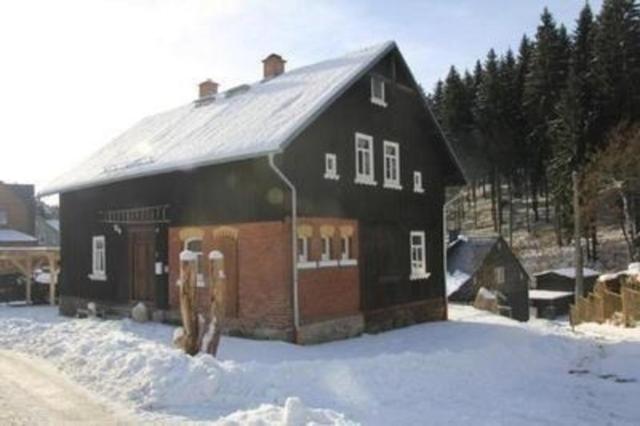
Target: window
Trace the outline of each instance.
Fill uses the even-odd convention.
[[[352,237],[348,235],[343,235],[341,238],[341,253],[339,262],[341,266],[357,265],[357,259],[352,258]]]
[[[204,270],[206,265],[203,260],[202,247],[202,240],[199,238],[190,238],[185,241],[184,249],[196,253],[196,269],[197,273],[196,284],[199,287],[205,287]]]
[[[499,267],[495,267],[494,271],[494,275],[495,281],[498,284],[504,284],[505,280],[505,268],[501,266]]]
[[[303,236],[299,236],[297,241],[298,259],[298,265],[297,265],[299,269],[306,269],[318,267],[317,266],[316,262],[310,260],[310,255],[309,257],[310,249],[310,237]]]
[[[6,210],[4,209],[0,209],[0,225],[7,225],[8,223],[8,215]]]
[[[356,133],[355,141],[356,173],[355,182],[358,183],[372,185],[376,185],[374,177],[374,168],[373,137],[359,133]]]
[[[400,182],[400,161],[399,144],[394,142],[386,141],[384,143],[384,188],[402,189]]]
[[[106,280],[106,245],[105,236],[94,236],[92,239],[92,272],[89,276],[90,279],[98,281],[102,281]]]
[[[414,171],[414,176],[413,174],[414,182],[414,192],[419,193],[423,193],[424,191],[422,177],[422,172],[418,171]]]
[[[424,231],[412,231],[410,234],[410,249],[411,269],[410,280],[424,279],[429,277],[426,266],[426,258],[425,235]]]
[[[327,153],[325,156],[325,171],[324,178],[327,179],[339,180],[339,176],[337,173],[337,158],[336,154]]]
[[[326,235],[321,238],[322,245],[322,249],[320,261],[317,265],[321,267],[338,266],[338,260],[334,258],[332,244],[332,239],[330,236]]]
[[[387,105],[385,98],[385,85],[384,80],[378,77],[371,77],[371,103],[381,106],[386,107]]]

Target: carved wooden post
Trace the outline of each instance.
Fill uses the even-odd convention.
[[[198,334],[199,336],[198,318],[196,308],[196,275],[197,277],[196,265],[197,255],[193,252],[186,250],[180,253],[180,280],[181,284],[180,291],[180,308],[182,321],[183,325],[182,330],[182,334],[174,336],[174,343],[180,347],[187,353],[191,355],[197,354],[198,350]]]
[[[210,307],[203,330],[200,346],[201,351],[216,356],[219,344],[221,332],[224,325],[225,311],[226,278],[224,270],[224,255],[219,251],[215,250],[209,253],[209,262],[208,266]]]

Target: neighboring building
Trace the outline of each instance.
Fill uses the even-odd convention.
[[[395,43],[391,42],[284,73],[285,61],[276,54],[264,59],[264,79],[252,85],[242,85],[218,94],[218,85],[209,80],[200,85],[200,99],[170,111],[146,118],[78,167],[51,184],[43,194],[60,193],[61,248],[62,252],[61,313],[72,315],[89,301],[108,306],[144,301],[153,309],[170,316],[178,311],[179,253],[185,249],[201,253],[198,282],[203,288],[207,282],[206,256],[213,248],[224,252],[228,287],[228,332],[237,334],[307,342],[352,336],[366,329],[374,331],[430,320],[446,320],[446,305],[442,214],[445,186],[465,184],[461,171],[420,90]],[[206,294],[202,288],[199,297],[204,304]]]
[[[59,246],[60,241],[59,219],[48,219],[45,217],[38,215],[36,218],[36,234],[39,244],[45,246]]]
[[[533,317],[549,319],[554,319],[559,316],[568,315],[570,310],[570,306],[574,301],[574,291],[564,291],[537,289],[529,289],[530,307],[531,305],[530,314]]]
[[[568,292],[575,293],[575,267],[568,267],[540,272],[533,274],[535,280],[534,284],[534,288],[540,290],[546,290]],[[583,268],[584,286],[584,297],[592,291],[600,272],[587,268]]]
[[[447,251],[447,266],[448,270],[447,285],[447,293],[450,301],[458,302],[473,303],[476,299],[479,290],[483,287],[496,295],[500,309],[500,314],[522,321],[527,321],[529,317],[529,300],[528,295],[529,277],[526,271],[503,238],[499,236],[491,237],[470,237],[462,236],[451,243]]]
[[[27,246],[36,245],[38,241],[35,237],[35,208],[34,185],[10,184],[6,184],[0,181],[0,247],[17,246]]]

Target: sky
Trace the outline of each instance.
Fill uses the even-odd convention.
[[[261,79],[261,60],[272,52],[282,54],[291,69],[388,40],[396,41],[418,81],[429,91],[454,63],[460,69],[469,68],[493,46],[499,53],[510,47],[516,50],[523,33],[534,34],[542,10],[547,4],[557,20],[572,30],[584,0],[436,0],[408,1],[266,0],[261,1],[217,0],[23,0],[0,3],[0,181],[30,183],[41,186],[78,163],[142,118],[192,101],[197,95],[197,83],[209,78],[221,84],[220,90]],[[601,0],[590,0],[596,12],[600,8]]]

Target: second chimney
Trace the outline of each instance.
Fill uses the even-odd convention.
[[[285,69],[285,65],[286,61],[278,54],[272,53],[263,60],[264,79],[272,78],[284,73]]]
[[[219,85],[211,80],[207,79],[199,84],[199,97],[200,99],[212,96],[217,94]]]

